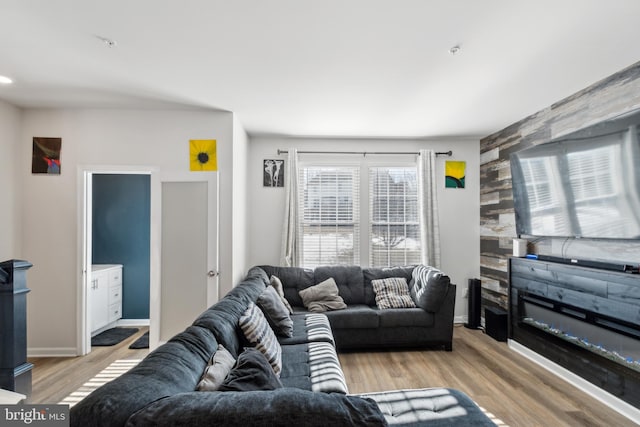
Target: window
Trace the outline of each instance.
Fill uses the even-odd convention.
[[[419,228],[417,182],[417,173],[416,168],[383,167],[371,167],[369,171],[369,225],[369,267],[381,267],[399,265],[420,264],[421,255]]]
[[[369,166],[364,162],[359,166],[304,166],[299,169],[299,227],[301,260],[300,265],[311,268],[321,265],[367,265],[373,267],[419,264],[421,257],[418,214],[417,171],[415,166],[409,167]],[[361,169],[365,170],[361,179]]]
[[[300,169],[299,206],[300,217],[299,222],[301,241],[302,266],[313,267],[320,265],[355,265],[359,263],[360,256],[359,247],[359,233],[360,229],[359,212],[359,169],[355,167],[309,167]]]

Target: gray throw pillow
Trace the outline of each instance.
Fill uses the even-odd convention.
[[[261,309],[267,320],[275,333],[282,336],[291,337],[293,336],[293,322],[287,309],[274,288],[270,286],[268,286],[257,299],[257,304]]]
[[[197,386],[197,391],[214,391],[218,390],[233,367],[235,365],[236,361],[228,350],[227,351],[220,343],[216,352],[211,359],[205,369],[200,381]]]
[[[441,271],[433,267],[429,266],[420,265],[415,267],[412,273],[412,280],[413,284],[411,288],[411,295],[416,305],[429,312],[438,312],[449,289],[450,282],[450,278]]]
[[[273,331],[269,325],[262,312],[253,302],[250,302],[248,307],[239,320],[239,325],[249,343],[250,343],[263,353],[271,365],[276,375],[279,376],[282,369],[282,349]]]
[[[347,307],[339,293],[335,280],[330,278],[318,284],[299,291],[299,294],[303,302],[303,304],[309,311],[316,312],[320,312],[343,309]]]
[[[416,306],[410,294],[406,279],[401,277],[395,277],[393,278],[389,278],[373,280],[371,281],[375,294],[376,305],[381,309],[396,308],[415,308]]]
[[[286,298],[285,298],[283,285],[281,281],[278,277],[272,275],[270,278],[270,285],[274,288],[281,299],[283,303],[288,310],[290,314],[293,314],[293,310],[290,304]]]
[[[238,356],[238,360],[236,365],[228,375],[219,389],[219,391],[242,391],[265,390],[273,390],[284,387],[263,354],[255,348],[245,348],[243,352]]]

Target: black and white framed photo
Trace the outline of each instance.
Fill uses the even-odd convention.
[[[284,159],[265,159],[263,162],[263,187],[284,187]]]

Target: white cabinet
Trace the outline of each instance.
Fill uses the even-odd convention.
[[[90,284],[91,320],[91,329],[92,333],[116,321],[122,317],[122,265],[116,264],[94,264],[92,267],[92,279]]]

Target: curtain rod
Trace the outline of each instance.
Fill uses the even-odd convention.
[[[299,154],[354,154],[361,155],[365,156],[370,154],[373,155],[398,155],[402,154],[409,155],[419,155],[419,152],[377,152],[355,151],[298,151]],[[445,152],[435,152],[436,156],[440,155],[447,156],[452,156],[452,151],[450,150]],[[277,149],[277,154],[279,155],[288,153],[288,150]]]

